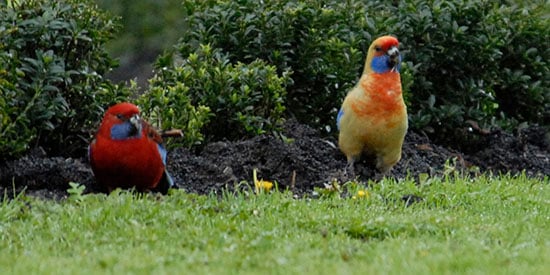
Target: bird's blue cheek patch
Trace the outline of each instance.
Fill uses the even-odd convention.
[[[344,114],[344,112],[342,108],[341,108],[338,113],[336,121],[337,125],[337,129],[340,130],[340,125],[341,119]]]
[[[114,125],[111,129],[111,138],[114,140],[121,140],[131,138],[140,138],[141,136],[141,131],[140,129],[136,129],[130,122],[125,122],[123,123]]]
[[[389,61],[389,57],[386,55],[381,55],[383,56],[378,56],[373,58],[371,65],[372,70],[376,73],[384,73],[389,71],[393,69],[388,66]],[[396,69],[397,72],[400,72],[401,64],[401,56],[399,56],[399,62],[395,69]]]
[[[380,56],[377,56],[372,59],[371,66],[372,70],[377,73],[383,73],[389,71],[390,69],[388,66],[388,56],[384,55]]]

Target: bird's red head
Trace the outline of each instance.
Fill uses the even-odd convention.
[[[374,56],[379,56],[384,55],[393,47],[398,48],[399,44],[398,39],[392,36],[382,36],[375,40],[371,45],[370,50],[373,51]]]
[[[383,36],[376,39],[371,45],[368,52],[364,72],[364,74],[368,74],[372,72],[378,73],[395,72],[399,72],[401,60],[401,58],[398,47],[400,45],[396,37],[390,36]]]
[[[106,116],[113,116],[117,118],[118,119],[129,119],[134,116],[139,114],[140,113],[139,108],[135,105],[131,103],[126,102],[120,103],[114,105],[107,109]]]
[[[122,102],[114,105],[107,109],[102,121],[99,129],[98,134],[106,137],[111,136],[111,128],[115,125],[124,123],[129,122],[133,124],[136,129],[140,129],[139,125],[140,123],[139,112],[140,114],[139,108],[135,105],[131,103],[126,102]]]

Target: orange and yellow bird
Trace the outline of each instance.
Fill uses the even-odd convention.
[[[408,126],[407,110],[402,95],[402,90],[399,70],[400,70],[401,57],[398,47],[400,42],[393,36],[382,36],[374,41],[369,47],[363,73],[358,83],[346,96],[337,117],[337,124],[339,131],[339,147],[347,158],[349,167],[353,172],[353,163],[364,153],[375,158],[376,166],[379,171],[385,174],[400,160],[404,139]]]

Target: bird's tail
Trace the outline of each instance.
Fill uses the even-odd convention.
[[[175,183],[172,177],[166,169],[165,169],[161,179],[157,186],[151,191],[153,191],[158,192],[162,194],[167,194],[169,189],[179,189],[179,188]]]

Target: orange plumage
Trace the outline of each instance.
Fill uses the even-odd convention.
[[[402,96],[401,83],[399,71],[401,59],[398,49],[398,40],[391,36],[384,36],[375,40],[369,48],[363,73],[358,83],[347,95],[339,112],[337,122],[339,130],[339,147],[346,156],[350,167],[353,168],[353,164],[364,152],[368,155],[376,158],[376,166],[381,172],[386,173],[400,160],[403,141],[408,127],[406,107]]]

